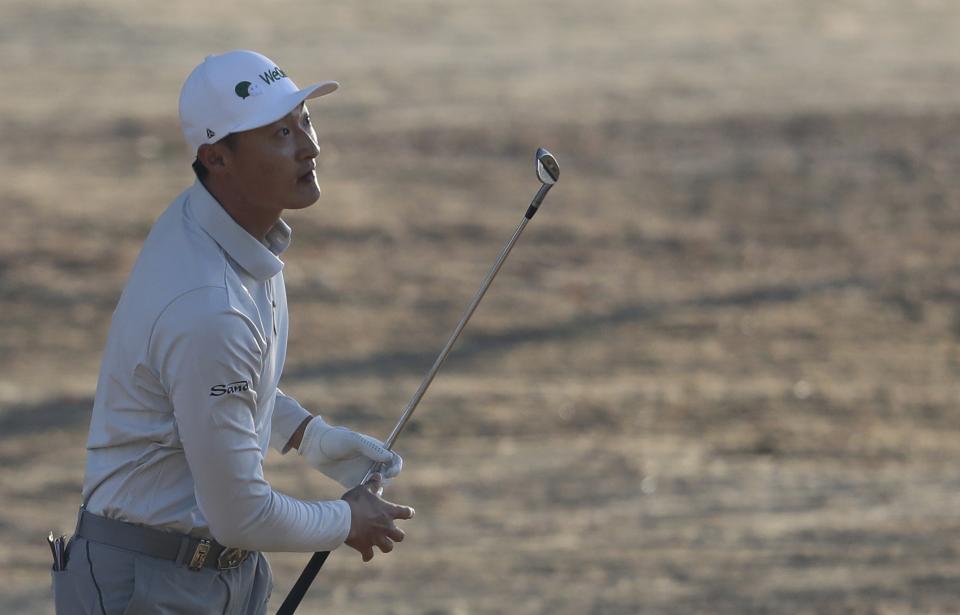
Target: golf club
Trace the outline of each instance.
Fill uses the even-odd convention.
[[[536,172],[541,185],[512,237],[501,251],[447,342],[406,408],[400,419],[384,443],[387,449],[391,449],[445,360],[466,324],[469,320],[527,224],[537,212],[546,195],[559,178],[559,166],[554,156],[544,148],[538,148],[536,155]],[[306,592],[329,555],[329,551],[315,553],[310,560],[278,611],[278,615],[292,615],[302,600]],[[379,464],[373,463],[360,484],[365,484],[376,470]],[[379,488],[378,495],[383,491]]]

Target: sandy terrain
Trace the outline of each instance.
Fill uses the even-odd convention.
[[[960,54],[960,6],[951,1],[679,0],[568,2],[233,3],[229,13],[203,3],[173,1],[148,9],[134,3],[9,0],[0,7],[0,50],[7,82],[0,100],[0,207],[6,226],[0,262],[0,612],[52,614],[45,533],[70,530],[78,501],[89,412],[110,315],[144,236],[165,205],[192,180],[175,116],[179,84],[204,54],[243,46],[266,52],[299,82],[338,78],[342,91],[311,106],[320,131],[323,197],[316,207],[288,216],[296,237],[285,261],[293,328],[283,389],[329,419],[377,435],[387,434],[537,188],[531,155],[542,144],[558,155],[563,177],[523,237],[398,445],[407,468],[387,495],[418,509],[403,546],[365,566],[347,550],[333,554],[301,612],[428,614],[953,613],[960,601],[960,301]],[[267,472],[277,488],[304,498],[335,498],[339,489],[295,458],[274,455]],[[274,554],[277,607],[308,556]]]

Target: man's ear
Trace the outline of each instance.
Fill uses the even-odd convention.
[[[205,168],[212,174],[219,174],[224,172],[227,168],[230,162],[230,153],[229,149],[219,142],[212,144],[202,144],[198,150],[198,158]]]

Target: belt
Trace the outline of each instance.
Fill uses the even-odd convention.
[[[132,551],[156,558],[173,561],[195,571],[205,568],[224,570],[238,567],[252,552],[236,548],[225,547],[214,540],[177,533],[164,531],[98,516],[82,509],[75,535],[91,541]]]

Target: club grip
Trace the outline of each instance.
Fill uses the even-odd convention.
[[[277,615],[293,615],[319,571],[330,554],[328,551],[314,553],[310,560],[277,612]]]

